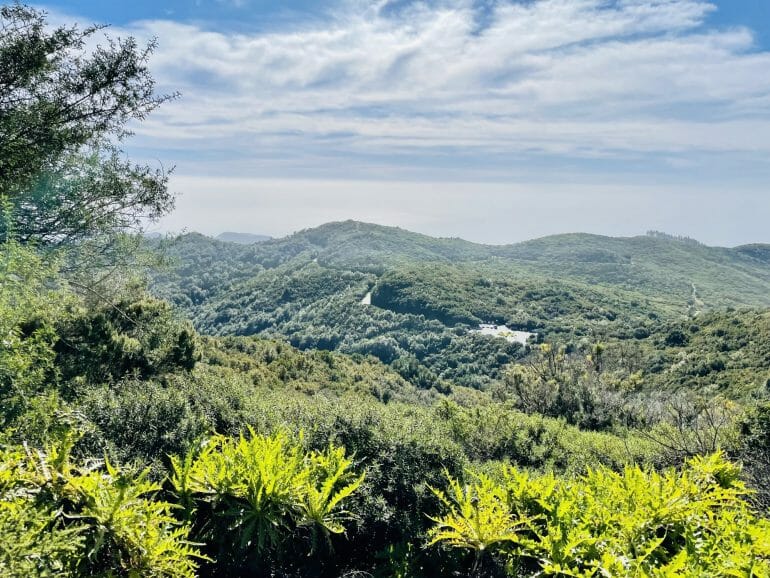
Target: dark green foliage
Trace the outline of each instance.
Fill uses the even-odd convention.
[[[24,414],[32,409],[38,396],[50,395],[50,383],[56,379],[58,369],[55,363],[54,347],[58,339],[55,324],[67,318],[73,298],[58,282],[56,267],[47,262],[33,251],[14,242],[0,243],[0,409],[0,430],[17,427]]]
[[[213,425],[202,408],[181,388],[165,386],[157,382],[130,378],[111,385],[93,386],[80,393],[76,403],[77,411],[88,420],[88,432],[78,446],[78,451],[85,455],[100,455],[106,452],[122,463],[138,462],[151,467],[153,475],[162,474],[167,466],[167,455],[183,453],[212,429]]]
[[[69,300],[49,294],[46,283],[30,284],[26,294],[26,320],[36,307],[47,314],[50,390],[64,392],[66,407],[55,397],[37,396],[15,420],[18,433],[38,428],[51,438],[59,430],[43,416],[54,414],[76,422],[86,433],[75,449],[84,458],[108,454],[151,468],[146,475],[161,481],[170,469],[169,455],[183,455],[213,432],[237,437],[249,426],[256,436],[269,436],[280,430],[287,439],[303,440],[292,451],[321,455],[332,445],[344,448],[365,480],[345,501],[345,534],[302,522],[302,500],[277,513],[276,535],[259,548],[259,518],[246,516],[241,497],[224,493],[221,504],[202,486],[189,495],[176,492],[194,524],[196,539],[207,542],[204,550],[216,561],[203,565],[206,575],[245,575],[264,574],[336,576],[352,571],[380,572],[384,575],[440,576],[459,571],[467,561],[463,554],[422,549],[439,505],[429,487],[445,488],[447,471],[456,477],[472,464],[491,472],[500,461],[534,469],[582,473],[593,464],[621,470],[629,462],[657,466],[680,462],[689,455],[714,448],[703,441],[713,439],[736,453],[743,447],[733,434],[741,407],[674,398],[653,392],[661,383],[672,389],[707,377],[690,371],[681,356],[714,350],[725,358],[725,366],[709,374],[739,376],[755,367],[764,351],[765,316],[755,312],[701,314],[697,320],[672,321],[650,327],[649,338],[614,338],[602,343],[572,339],[562,346],[545,343],[527,348],[453,329],[398,338],[395,328],[392,335],[400,355],[388,366],[372,356],[317,350],[299,350],[282,341],[245,337],[199,337],[162,302],[142,298],[99,307],[58,307]],[[473,379],[481,366],[487,367],[487,381],[475,383],[486,392],[460,386],[445,377],[450,370]],[[675,329],[690,336],[686,347],[666,347],[664,338]],[[19,345],[32,337],[39,322],[13,321],[19,325]],[[16,248],[16,271],[32,256]],[[655,362],[665,369],[657,374],[645,373]],[[400,315],[372,307],[384,319]],[[438,324],[412,315],[408,322]],[[37,380],[38,393],[43,394],[45,381]],[[625,429],[627,422],[640,427],[639,431]],[[370,310],[355,303],[354,312]]]
[[[649,376],[649,386],[656,389],[674,389],[684,387],[709,395],[718,393],[727,394],[733,398],[762,397],[767,393],[764,386],[770,375],[770,316],[766,310],[744,310],[729,312],[709,312],[698,316],[696,325],[686,321],[659,328],[657,335],[652,336],[652,343],[645,344],[646,356],[654,364],[658,366],[655,376]],[[685,345],[669,345],[669,338],[672,334],[684,337]]]
[[[58,368],[64,381],[75,382],[84,380],[89,383],[113,382],[127,375],[145,379],[176,371],[190,371],[200,357],[196,344],[197,338],[192,328],[183,322],[177,321],[168,303],[151,299],[140,300],[106,305],[72,317],[58,328],[59,340],[56,347]]]
[[[681,347],[687,344],[688,338],[682,331],[678,330],[672,330],[665,338],[665,345],[672,347]]]
[[[736,454],[743,462],[751,486],[758,491],[754,499],[758,507],[765,511],[770,507],[770,404],[763,402],[749,412],[741,425],[741,439]]]
[[[39,11],[16,5],[0,9],[0,196],[5,206],[0,249],[0,456],[0,574],[12,576],[382,576],[519,575],[767,575],[767,524],[748,511],[737,469],[717,457],[685,461],[721,448],[744,460],[759,505],[767,501],[770,316],[758,308],[770,305],[770,271],[766,245],[721,249],[658,233],[627,239],[567,234],[499,248],[354,222],[332,223],[284,238],[239,245],[194,235],[149,243],[165,250],[173,266],[155,274],[153,290],[168,302],[149,297],[119,276],[108,292],[112,276],[90,277],[99,266],[122,267],[137,253],[136,239],[120,234],[170,209],[165,171],[129,164],[116,147],[129,121],[140,119],[166,98],[156,96],[146,64],[151,51],[126,38],[87,51],[98,30],[48,26]],[[473,332],[482,321],[537,333],[525,345]],[[62,260],[68,282],[31,247],[75,246]],[[683,467],[678,473],[651,471],[670,465]],[[454,545],[453,551],[426,547],[428,543]],[[72,427],[83,433],[73,447]]]
[[[666,366],[676,366],[669,352],[654,360],[647,342],[659,339],[663,330],[672,335],[666,348],[687,345],[692,317],[728,303],[767,304],[770,272],[763,263],[741,251],[708,247],[659,236],[619,239],[582,235],[560,236],[504,247],[487,247],[455,240],[434,239],[396,229],[345,221],[252,246],[226,244],[193,234],[177,239],[167,250],[179,259],[178,266],[156,278],[155,290],[187,311],[198,329],[211,334],[257,334],[282,338],[303,349],[318,348],[373,355],[423,384],[449,382],[484,389],[500,379],[506,364],[519,361],[526,352],[500,339],[484,339],[468,333],[480,322],[506,323],[511,328],[536,332],[539,340],[576,344],[582,340],[607,342],[610,348],[632,339],[640,341],[644,363],[634,370],[663,376]],[[730,359],[719,353],[691,369],[688,380],[696,382],[731,368]],[[372,306],[359,303],[371,291]]]
[[[767,291],[770,275],[765,263],[746,254],[744,250],[715,248],[663,238],[642,237],[614,238],[585,235],[561,235],[509,246],[490,247],[457,240],[435,239],[397,229],[353,222],[329,224],[284,238],[246,247],[218,242],[194,234],[181,238],[169,249],[184,261],[174,276],[161,278],[161,287],[172,293],[181,282],[188,283],[208,274],[217,279],[222,294],[230,291],[230,282],[253,277],[254,269],[243,270],[243,266],[273,269],[290,263],[294,270],[313,261],[324,271],[372,273],[379,277],[390,272],[403,289],[413,284],[422,286],[426,291],[414,294],[429,303],[435,298],[461,300],[447,288],[462,289],[468,311],[454,316],[455,321],[462,317],[495,314],[493,301],[484,294],[510,301],[509,288],[528,300],[554,297],[549,307],[571,309],[570,300],[585,308],[592,301],[598,319],[634,311],[641,317],[651,313],[668,315],[685,313],[693,304],[693,284],[696,300],[707,308],[731,304],[768,305]],[[217,254],[214,270],[196,265],[199,255]],[[578,297],[570,298],[569,291],[579,291]],[[452,310],[442,306],[439,310],[449,314]]]
[[[402,313],[411,313],[439,320],[445,325],[490,323],[505,324],[513,328],[534,331],[565,331],[565,326],[589,325],[592,320],[605,323],[614,321],[623,306],[628,315],[641,319],[640,311],[628,308],[629,297],[622,299],[609,291],[534,275],[520,276],[509,270],[506,265],[479,265],[406,267],[386,274],[380,277],[372,295],[373,304]]]
[[[130,228],[139,228],[145,218],[154,219],[166,213],[173,205],[165,171],[134,165],[125,159],[113,143],[128,134],[127,123],[144,117],[167,98],[155,95],[154,84],[146,64],[154,45],[141,48],[132,37],[118,40],[105,39],[92,51],[86,44],[97,40],[98,27],[84,28],[48,25],[45,13],[19,4],[0,6],[0,198],[10,203],[14,226],[13,234],[22,241],[43,244],[58,244],[109,235]],[[7,223],[0,223],[0,240],[8,237]]]

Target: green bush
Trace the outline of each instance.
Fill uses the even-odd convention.
[[[56,346],[57,356],[56,362],[64,380],[70,384],[114,382],[126,376],[134,376],[146,379],[172,372],[182,372],[191,370],[199,358],[196,334],[189,324],[178,320],[167,302],[141,297],[136,299],[107,304],[81,312],[58,325],[57,330],[60,336]]]
[[[58,339],[55,327],[56,322],[65,317],[74,299],[60,284],[55,266],[43,259],[31,249],[10,241],[0,245],[0,429],[7,435],[9,429],[18,427],[18,421],[34,404],[37,397],[45,394],[49,384],[57,378],[54,347]]]
[[[347,500],[360,486],[365,476],[352,473],[352,460],[346,457],[344,449],[330,445],[323,451],[305,451],[301,438],[295,439],[283,430],[269,436],[261,436],[250,430],[249,434],[234,438],[217,436],[210,439],[197,451],[190,452],[184,458],[172,457],[172,486],[183,506],[186,517],[193,522],[196,538],[206,543],[217,562],[218,573],[229,567],[230,573],[238,573],[254,564],[270,564],[271,559],[302,551],[302,535],[309,539],[311,554],[327,544],[331,534],[342,534],[351,515],[345,507]]]
[[[0,450],[0,576],[111,576],[120,575],[159,578],[194,578],[201,555],[187,539],[188,528],[172,515],[173,505],[158,499],[159,485],[148,480],[148,470],[137,474],[121,470],[105,460],[77,466],[71,462],[70,454],[73,438],[39,451],[13,445]]]
[[[448,492],[433,490],[445,509],[430,532],[431,543],[474,551],[476,555],[475,571],[486,561],[488,568],[505,566],[509,575],[600,576],[767,576],[770,572],[770,521],[755,517],[746,502],[747,490],[739,478],[740,470],[718,454],[691,459],[681,471],[669,470],[660,473],[629,466],[621,474],[601,467],[574,479],[545,475],[533,476],[513,468],[505,468],[497,481],[484,474],[470,474],[467,485],[450,478]]]

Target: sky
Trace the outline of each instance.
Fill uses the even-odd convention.
[[[283,0],[197,0],[149,1],[57,0],[44,4],[52,22],[107,23],[109,35],[159,41],[150,65],[160,93],[181,92],[136,127],[124,150],[133,159],[174,169],[170,187],[179,194],[175,211],[152,228],[159,231],[248,232],[278,236],[333,220],[356,219],[488,243],[507,243],[550,234],[580,231],[610,235],[637,235],[652,229],[690,236],[716,246],[770,241],[770,0]]]

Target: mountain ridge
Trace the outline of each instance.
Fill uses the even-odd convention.
[[[451,382],[477,388],[496,380],[503,365],[521,354],[512,344],[481,341],[469,332],[480,323],[493,323],[539,334],[538,338],[576,343],[586,340],[643,340],[672,326],[689,328],[710,311],[770,307],[770,261],[762,261],[766,248],[762,245],[739,249],[714,247],[675,238],[645,236],[618,238],[587,234],[562,234],[504,246],[487,246],[456,239],[439,239],[393,227],[347,221],[299,231],[289,236],[249,245],[227,243],[191,233],[166,245],[176,266],[155,276],[152,290],[176,304],[201,332],[214,335],[258,335],[287,341],[302,350],[315,348],[373,355],[388,364],[399,362],[403,375],[411,375],[413,365],[426,372],[423,381]]]
[[[292,294],[303,293],[297,283],[313,283],[319,300],[346,278],[356,287],[358,301],[369,291],[412,303],[417,295],[396,295],[391,288],[383,292],[382,282],[396,280],[402,289],[411,282],[399,273],[406,271],[421,289],[438,297],[448,290],[442,278],[468,286],[462,293],[476,301],[474,286],[499,286],[522,296],[532,294],[523,287],[530,285],[578,292],[583,302],[600,302],[616,310],[626,301],[641,315],[641,303],[657,315],[693,315],[703,309],[770,306],[770,245],[757,244],[735,248],[712,247],[690,240],[667,236],[612,237],[582,233],[553,235],[509,245],[485,245],[459,239],[436,238],[398,228],[347,220],[302,230],[285,237],[248,245],[235,245],[192,233],[179,237],[169,246],[183,264],[172,276],[161,279],[166,295],[176,294],[181,287],[199,288],[188,296],[196,308],[206,301],[225,311],[236,294],[238,303],[249,303],[248,295],[261,295],[269,284],[279,304],[289,302]],[[478,314],[459,316],[473,320],[485,310],[499,318],[512,320],[519,317],[509,312],[515,304],[509,302],[507,315],[491,304],[477,308]],[[302,275],[303,281],[293,281],[295,289],[289,289],[288,280]],[[204,326],[211,328],[220,323],[210,318]],[[504,293],[496,299],[506,301]]]
[[[331,221],[317,226],[305,228],[283,236],[271,238],[271,241],[279,241],[291,238],[318,234],[323,232],[342,231],[355,231],[359,232],[374,231],[401,234],[442,242],[461,243],[491,249],[507,248],[549,240],[576,238],[599,240],[629,241],[645,239],[666,243],[701,246],[706,248],[735,250],[747,247],[765,247],[770,249],[770,243],[757,242],[729,247],[717,245],[709,245],[694,239],[657,232],[628,236],[615,236],[577,231],[546,235],[516,242],[498,244],[477,242],[454,236],[435,236],[410,230],[403,227],[373,223],[350,219],[341,221]]]
[[[252,244],[266,241],[271,239],[272,237],[265,235],[257,234],[226,231],[226,232],[221,233],[215,237],[217,240],[239,244]]]

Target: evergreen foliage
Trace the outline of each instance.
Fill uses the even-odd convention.
[[[521,576],[766,576],[770,570],[770,523],[753,515],[745,500],[747,492],[739,477],[739,470],[718,454],[691,459],[681,471],[645,471],[637,467],[627,467],[620,474],[600,467],[574,479],[560,479],[551,475],[531,476],[514,468],[505,468],[498,483],[483,474],[472,475],[467,486],[451,478],[449,482],[450,494],[434,489],[446,512],[430,531],[431,543],[466,549],[475,553],[473,573],[477,573],[485,555],[490,563],[504,566],[508,575]]]
[[[0,6],[0,199],[10,218],[0,221],[0,240],[15,239],[40,246],[63,246],[92,255],[114,254],[120,243],[116,237],[130,230],[140,230],[146,221],[158,219],[173,207],[173,196],[168,189],[168,171],[130,162],[124,156],[118,144],[129,135],[128,124],[141,119],[172,96],[158,96],[147,64],[155,44],[140,47],[134,38],[112,39],[105,35],[100,41],[101,27],[51,26],[44,12],[18,3]]]
[[[6,432],[18,425],[18,421],[34,405],[36,397],[51,394],[46,385],[57,375],[56,358],[54,347],[58,338],[55,326],[57,322],[67,318],[69,305],[73,304],[73,299],[57,276],[56,268],[38,255],[34,250],[23,247],[13,240],[0,245],[0,404],[3,409],[0,419],[0,431]]]
[[[237,245],[194,235],[148,243],[174,260],[171,268],[153,272],[152,297],[125,267],[139,249],[139,238],[124,233],[171,209],[165,171],[130,164],[117,148],[129,121],[141,119],[167,98],[156,95],[147,64],[153,45],[141,48],[130,38],[90,49],[99,29],[47,25],[45,13],[17,4],[0,7],[0,369],[0,575],[15,577],[370,576],[424,578],[451,576],[770,576],[770,527],[767,519],[770,428],[770,261],[764,244],[724,249],[658,233],[627,239],[568,234],[497,248],[349,221],[302,231],[290,237]],[[523,344],[470,331],[482,321],[537,333]]]

